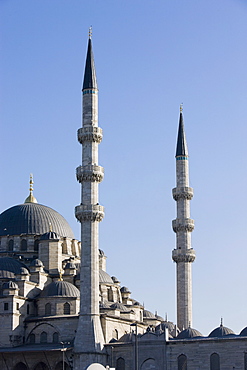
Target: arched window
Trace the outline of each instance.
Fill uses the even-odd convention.
[[[59,335],[56,331],[54,334],[53,332],[53,343],[58,343],[59,341]]]
[[[34,251],[38,252],[39,248],[39,239],[36,239],[34,242]]]
[[[116,370],[125,370],[125,360],[121,357],[117,359],[116,366]]]
[[[27,370],[27,367],[24,363],[20,362],[16,364],[13,370]]]
[[[29,339],[29,343],[30,343],[34,344],[35,342],[35,334],[31,333],[33,334],[30,334]]]
[[[158,368],[154,359],[150,358],[146,360],[142,363],[141,368],[141,370],[151,370],[149,369],[155,370],[157,369],[158,370]]]
[[[118,330],[116,329],[112,331],[112,338],[116,339],[117,341],[118,337]]]
[[[21,251],[27,251],[27,240],[26,239],[22,239],[21,242]]]
[[[42,332],[40,336],[40,343],[47,343],[47,333],[46,332]]]
[[[45,315],[51,315],[51,304],[49,303],[48,302],[45,306]]]
[[[8,242],[8,251],[13,251],[14,243],[13,239],[10,239]]]
[[[182,354],[178,357],[178,370],[187,370],[187,359],[186,355]]]
[[[210,360],[210,370],[220,370],[220,358],[218,354],[217,353],[213,353],[212,355],[211,353]]]
[[[70,305],[67,301],[64,305],[63,310],[64,310],[64,314],[70,314]]]

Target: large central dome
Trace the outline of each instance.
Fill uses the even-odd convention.
[[[26,203],[14,206],[8,209],[0,214],[0,236],[11,235],[18,235],[22,234],[35,235],[41,235],[49,231],[51,229],[61,237],[65,237],[74,238],[74,234],[67,221],[59,213],[52,209],[46,206],[40,204],[34,203]]]

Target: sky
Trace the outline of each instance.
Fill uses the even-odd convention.
[[[175,235],[171,227],[172,219],[176,219],[176,205],[170,193],[175,185],[175,151],[179,112],[179,105],[183,103],[184,121],[190,157],[190,184],[194,189],[194,197],[191,203],[191,217],[196,221],[191,243],[197,256],[193,266],[193,327],[207,335],[218,326],[222,316],[224,325],[239,333],[247,324],[246,266],[247,254],[247,178],[246,157],[247,47],[247,3],[243,0],[124,0],[51,0],[0,0],[0,38],[1,58],[0,63],[1,135],[0,158],[1,177],[0,190],[0,211],[24,202],[29,193],[29,173],[34,175],[34,194],[40,203],[55,209],[65,217],[74,231],[76,238],[80,239],[80,225],[74,217],[74,207],[80,203],[80,186],[75,177],[75,168],[81,164],[81,146],[77,141],[77,129],[81,127],[81,91],[89,27],[93,26],[93,45],[99,91],[99,126],[103,129],[104,137],[99,147],[99,164],[105,168],[105,177],[99,188],[101,204],[105,206],[105,217],[100,226],[100,246],[107,256],[107,271],[118,278],[132,293],[132,297],[144,304],[146,309],[176,322],[176,267],[171,258],[172,251],[175,247]]]

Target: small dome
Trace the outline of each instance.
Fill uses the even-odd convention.
[[[122,288],[121,286],[120,292],[123,293],[131,293],[127,287],[123,286]]]
[[[49,284],[45,287],[41,293],[40,297],[52,297],[56,296],[67,297],[79,297],[80,295],[80,291],[72,284],[68,282],[64,281],[56,281]]]
[[[109,309],[110,308],[110,304],[108,304],[105,302],[100,302],[99,305],[100,309]]]
[[[112,276],[111,279],[112,279],[114,283],[119,283],[119,280],[114,276]]]
[[[59,238],[58,234],[56,232],[50,231],[48,232],[47,232],[42,235],[41,234],[40,240],[58,240]]]
[[[135,334],[133,333],[127,333],[123,335],[118,341],[118,342],[129,343],[127,342],[132,342],[135,337]]]
[[[133,305],[143,307],[140,302],[133,300]]]
[[[105,257],[105,254],[103,250],[99,249],[99,255],[103,257],[104,255]]]
[[[20,272],[21,275],[28,275],[29,273],[27,269],[23,267],[21,267]]]
[[[116,310],[120,310],[120,312],[129,312],[129,309],[121,303],[117,303],[119,302],[113,304],[109,307],[112,309]]]
[[[221,337],[231,335],[235,335],[235,334],[232,330],[228,328],[223,326],[223,324],[220,325],[220,326],[215,329],[210,333],[208,337]]]
[[[143,313],[143,317],[145,318],[152,319],[156,319],[155,315],[151,312],[147,310],[144,310]]]
[[[108,283],[113,284],[113,280],[112,279],[106,272],[101,269],[99,269],[99,282],[102,283]]]
[[[188,329],[185,329],[179,333],[177,337],[175,338],[178,339],[188,339],[192,338],[203,337],[203,335],[197,330],[190,327],[186,328]]]
[[[240,332],[240,336],[247,336],[247,327],[246,327]]]
[[[35,259],[31,262],[30,267],[43,267],[43,265],[42,261],[38,259]]]
[[[4,257],[0,258],[0,269],[3,273],[3,271],[9,272],[15,274],[21,274],[21,268],[23,267],[27,269],[27,266],[23,263],[20,261],[13,258],[7,257]]]
[[[66,264],[64,269],[76,269],[76,267],[74,263],[72,262],[67,262],[67,264]]]
[[[156,314],[155,315],[156,319],[163,322],[164,320],[164,318]]]
[[[13,290],[11,289],[15,290],[18,289],[18,285],[14,282],[12,281],[10,281],[3,284],[3,289],[9,289]]]
[[[165,331],[166,327],[168,329],[169,333],[172,333],[175,327],[174,323],[173,323],[169,321],[161,321],[163,322],[155,327],[155,331]]]

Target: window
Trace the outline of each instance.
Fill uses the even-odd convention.
[[[5,311],[9,309],[9,306],[7,302],[5,302],[4,305],[4,309]]]
[[[38,251],[39,249],[39,239],[36,239],[34,243],[34,251]]]
[[[116,366],[116,370],[125,370],[125,361],[124,359],[120,357],[120,358],[117,359]]]
[[[186,355],[182,354],[178,357],[178,370],[187,370],[187,359]]]
[[[107,292],[108,296],[108,301],[113,302],[113,293],[111,288],[108,288]]]
[[[64,314],[70,314],[70,304],[66,302],[64,305],[63,310],[64,310]]]
[[[21,242],[21,251],[27,251],[27,240],[25,239],[24,238]]]
[[[31,333],[33,334],[30,334],[29,339],[29,343],[30,343],[34,344],[35,342],[35,334]]]
[[[210,360],[210,370],[220,370],[220,358],[218,354],[217,353],[213,353],[212,355],[211,353]]]
[[[53,343],[58,343],[59,341],[59,335],[56,331],[54,334],[53,332]]]
[[[8,251],[13,251],[14,243],[13,239],[10,239],[8,242]]]
[[[40,343],[47,343],[47,333],[46,332],[42,332],[40,336]]]
[[[49,303],[48,302],[45,306],[45,315],[51,315],[51,304]]]
[[[19,303],[17,301],[16,306],[16,310],[19,310]]]

